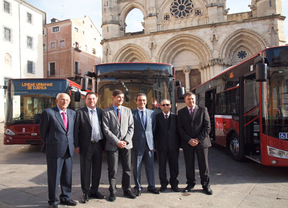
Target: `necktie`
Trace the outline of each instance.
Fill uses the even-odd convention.
[[[62,117],[65,128],[67,131],[68,125],[68,121],[66,115],[66,113],[64,112],[62,112]]]
[[[190,110],[190,115],[192,119],[193,117],[193,112],[194,114],[193,108],[190,108],[189,112]]]
[[[168,115],[166,113],[165,115],[165,119],[167,122],[168,118]]]
[[[121,109],[117,108],[117,115],[119,123],[120,123],[121,119],[120,110]]]
[[[99,131],[98,126],[99,128],[98,120],[96,116],[96,114],[95,110],[91,110],[92,120],[91,118],[92,130],[92,140],[95,140],[97,143],[99,139],[98,133],[99,135]]]
[[[141,118],[143,126],[146,127],[146,124],[144,115],[144,111],[141,111]]]

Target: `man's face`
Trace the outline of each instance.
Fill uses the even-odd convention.
[[[88,95],[87,95],[85,100],[86,106],[92,109],[94,109],[96,106],[98,98],[95,94],[90,94]]]
[[[117,94],[119,95],[114,96],[116,97],[112,96],[113,101],[113,105],[117,107],[121,106],[123,104],[124,98],[124,94]]]
[[[69,105],[70,103],[70,99],[69,95],[68,95],[65,93],[61,93],[58,98],[58,100],[56,97],[56,103],[59,107],[61,110],[65,111]]]
[[[145,109],[147,101],[147,100],[146,96],[138,96],[136,102],[136,104],[138,108],[143,110],[144,109]]]
[[[185,97],[185,102],[188,107],[193,108],[196,104],[196,99],[195,95],[189,95]]]
[[[166,114],[170,111],[171,105],[169,101],[167,100],[163,100],[161,103],[161,110]]]

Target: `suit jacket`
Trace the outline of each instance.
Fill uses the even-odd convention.
[[[68,130],[66,130],[61,115],[60,115],[58,107],[53,108],[45,109],[42,114],[39,126],[40,130],[40,136],[43,143],[42,151],[46,153],[47,156],[58,157],[63,157],[67,150],[68,146],[70,154],[72,156],[74,152],[74,138],[73,140],[74,125],[76,114],[74,110],[68,109],[66,111],[68,122]]]
[[[128,107],[121,106],[121,123],[119,123],[118,118],[114,109],[112,105],[104,111],[103,118],[103,132],[106,138],[106,150],[112,151],[116,151],[118,148],[117,144],[121,141],[127,141],[128,143],[125,148],[127,149],[131,149],[133,147],[132,142],[132,138],[134,130],[134,123],[131,111]]]
[[[76,117],[74,129],[74,143],[75,147],[80,147],[80,154],[85,155],[87,155],[86,154],[91,143],[92,126],[87,106],[82,108],[76,111]],[[105,145],[105,138],[103,134],[102,121],[103,110],[99,108],[95,108],[98,116],[99,125],[101,130],[102,135],[103,149],[105,148],[104,143]]]
[[[210,139],[209,134],[211,130],[211,127],[209,115],[206,107],[201,107],[197,105],[196,105],[194,110],[193,117],[192,119],[190,115],[187,107],[185,107],[178,111],[178,130],[179,134],[180,134],[182,147],[184,150],[189,148],[192,146],[188,143],[191,138],[197,138],[200,142],[197,146],[204,148],[207,148],[211,146],[211,142]]]
[[[169,149],[171,150],[175,150],[180,148],[180,141],[181,141],[178,134],[177,125],[177,115],[171,112],[169,117],[167,121],[165,120],[164,115],[162,112],[156,115],[156,124],[157,128],[156,128],[154,136],[155,144],[155,149],[160,150],[165,150]]]
[[[147,118],[146,124],[147,122],[146,129],[143,125],[141,121],[141,118],[139,114],[138,109],[136,109],[132,111],[132,112],[134,120],[134,133],[132,141],[133,141],[133,149],[135,149],[137,151],[144,152],[146,144],[147,141],[148,148],[151,150],[154,150],[154,146],[153,133],[156,127],[156,123],[154,111],[147,109],[146,108]]]

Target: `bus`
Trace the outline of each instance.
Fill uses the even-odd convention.
[[[7,105],[5,114],[4,135],[4,145],[21,144],[41,144],[41,140],[39,132],[39,127],[40,117],[44,109],[56,106],[55,98],[58,93],[64,92],[70,95],[71,101],[69,108],[75,110],[86,104],[83,99],[85,92],[80,92],[80,85],[68,79],[10,79],[8,81],[6,95],[6,105]]]
[[[242,161],[246,158],[251,159],[261,164],[269,166],[288,166],[288,46],[267,48],[248,59],[240,63],[225,70],[216,76],[204,83],[192,89],[192,92],[196,94],[198,104],[207,107],[211,120],[211,140],[215,143],[225,147],[234,159],[238,161]]]
[[[135,102],[135,98],[138,93],[145,93],[147,96],[147,109],[154,109],[157,113],[160,108],[160,103],[164,98],[172,101],[172,107],[171,111],[176,112],[175,103],[175,86],[176,84],[174,76],[175,75],[174,68],[171,64],[157,63],[141,63],[131,62],[129,63],[110,63],[95,65],[95,72],[86,72],[86,75],[94,80],[94,91],[98,93],[98,107],[105,109],[112,105],[112,94],[113,90],[118,89],[122,90],[124,94],[124,101],[123,105],[131,109],[136,109],[137,107]],[[182,96],[184,91],[179,82],[177,84],[180,98]],[[87,89],[88,80],[82,79],[83,90]]]

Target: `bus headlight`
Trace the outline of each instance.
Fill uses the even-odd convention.
[[[281,150],[273,147],[267,146],[267,152],[269,156],[275,157],[279,158],[288,159],[288,151]]]
[[[12,136],[16,134],[11,130],[9,129],[6,129],[5,134],[8,135]]]

